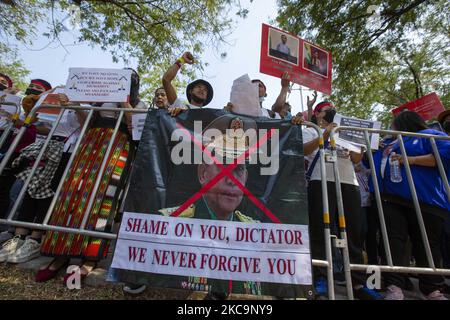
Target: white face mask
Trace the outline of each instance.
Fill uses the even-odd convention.
[[[263,102],[264,102],[265,98],[265,96],[261,96],[263,97],[259,97],[259,100],[261,106]]]

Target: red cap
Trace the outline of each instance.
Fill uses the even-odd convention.
[[[46,91],[50,90],[51,88],[52,90],[52,86],[47,81],[40,79],[35,79],[31,80],[32,85],[33,84],[36,84],[42,86],[45,90]]]
[[[322,109],[329,106],[334,107],[332,103],[327,101],[323,101],[316,105],[316,107],[314,109],[314,113],[319,113],[321,110]]]
[[[0,72],[0,77],[4,78],[7,81],[8,85],[8,89],[12,88],[13,84],[13,83],[10,77],[5,74],[1,73]]]

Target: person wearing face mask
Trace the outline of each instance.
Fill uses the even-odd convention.
[[[405,135],[402,137],[407,159],[402,158],[402,151],[396,136],[391,136],[384,139],[383,143],[373,156],[374,168],[377,178],[382,200],[383,210],[393,263],[394,266],[408,266],[410,261],[407,245],[409,240],[415,261],[416,267],[429,267],[408,181],[404,164],[405,159],[408,162],[413,180],[433,260],[436,268],[441,268],[442,258],[441,238],[445,219],[449,218],[450,206],[444,184],[439,172],[430,139]],[[447,136],[443,132],[428,128],[425,122],[419,114],[405,109],[392,120],[392,130],[430,135]],[[442,290],[445,285],[444,276],[431,274],[427,275],[419,274],[419,289],[427,300],[449,300],[444,295]],[[382,274],[387,291],[385,300],[404,300],[403,288],[405,287],[405,278],[402,274],[390,273]],[[448,179],[450,166],[450,140],[435,139],[436,147],[441,159],[443,167]],[[399,173],[400,179],[396,179],[391,176],[391,168],[389,164],[391,160],[397,160],[400,166]],[[373,183],[371,178],[369,186],[373,191]],[[387,264],[386,259],[382,256],[383,264]]]
[[[166,72],[163,76],[162,81],[163,87],[166,93],[169,104],[168,112],[172,116],[176,116],[182,111],[190,109],[198,109],[204,107],[210,103],[213,98],[213,89],[210,83],[202,79],[197,79],[189,84],[186,89],[186,95],[189,103],[185,104],[178,98],[176,90],[172,84],[174,78],[185,63],[190,64],[194,64],[194,56],[189,52],[185,52]]]
[[[29,94],[39,95],[46,91],[51,90],[52,88],[52,86],[47,81],[40,79],[32,79],[28,87],[25,92],[25,95],[31,95]]]
[[[445,110],[439,114],[437,119],[446,134],[450,135],[450,110]]]
[[[291,109],[291,105],[287,102],[286,102],[283,107],[280,113],[280,115],[283,119],[287,119],[288,120],[292,119]]]
[[[262,104],[267,96],[267,90],[265,84],[261,80],[257,79],[252,80],[253,83],[258,83],[259,87],[259,96],[260,104],[262,112],[262,116],[265,117],[277,119],[281,119],[280,113],[282,110],[286,102],[287,94],[289,90],[290,80],[290,76],[288,72],[283,72],[281,80],[281,89],[279,94],[276,100],[271,109],[265,109]]]
[[[338,148],[338,156],[337,163],[340,176],[347,232],[350,263],[363,264],[363,250],[361,203],[359,188],[353,165],[360,162],[362,154],[350,152],[344,149]],[[319,160],[319,138],[315,129],[311,128],[302,129],[305,158],[308,162],[307,178],[309,179],[308,188],[309,223],[312,259],[326,260],[325,252],[324,233],[321,176]],[[316,105],[313,112],[312,121],[322,128],[324,141],[328,141],[332,129],[337,126],[333,121],[337,109],[328,101],[323,101]],[[332,163],[326,163],[326,174],[330,223],[336,223],[338,214],[336,189]],[[366,300],[377,300],[382,298],[380,294],[366,287],[366,278],[363,273],[352,271],[352,280],[355,298]],[[327,292],[326,271],[322,268],[313,268],[316,295],[325,296]]]

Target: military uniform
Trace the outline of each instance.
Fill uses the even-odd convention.
[[[228,292],[230,283],[226,280],[211,279],[202,277],[175,277],[171,277],[170,284],[171,287],[200,291],[215,292]],[[206,203],[205,199],[202,197],[182,212],[178,217],[183,218],[194,218],[211,220],[215,220],[214,215]],[[232,281],[232,292],[237,293],[257,295],[262,295],[261,284],[258,282],[248,281],[244,282],[240,281]],[[232,214],[229,221],[248,223],[260,222],[249,217],[243,214],[236,209]],[[172,208],[165,208],[158,211],[165,216],[169,216],[180,207],[174,207]]]

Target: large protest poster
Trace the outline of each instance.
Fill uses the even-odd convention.
[[[332,72],[332,59],[331,52],[324,49],[312,43],[306,41],[285,31],[263,24],[262,29],[260,72],[281,78],[283,72],[289,72],[292,82],[302,85],[329,95],[331,94]]]
[[[163,110],[149,110],[135,160],[112,265],[117,281],[202,291],[311,298],[312,294],[311,260],[308,230],[308,210],[301,128],[287,121],[241,116],[214,109],[188,110],[173,119]]]
[[[65,87],[65,91],[70,101],[83,102],[125,102],[129,101],[129,97],[131,85],[131,75],[132,71],[129,69],[114,69],[92,68],[69,68],[69,76]]]
[[[438,96],[435,92],[433,92],[418,99],[411,101],[396,108],[392,110],[392,114],[396,115],[405,109],[410,110],[416,112],[426,121],[436,118],[441,112],[445,110],[443,105]]]

